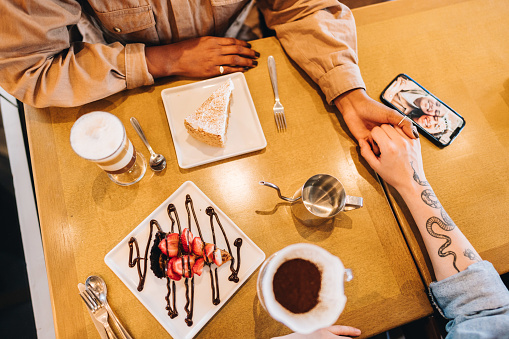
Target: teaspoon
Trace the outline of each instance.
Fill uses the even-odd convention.
[[[146,137],[139,123],[136,118],[132,117],[131,116],[130,121],[137,133],[140,137],[151,154],[149,162],[150,168],[154,171],[158,172],[163,170],[166,166],[166,160],[164,156],[160,154],[156,154],[153,150],[148,142]]]
[[[122,325],[118,319],[113,312],[107,301],[107,289],[105,281],[99,276],[91,275],[86,280],[86,287],[94,293],[104,305],[108,313],[114,322],[121,334],[123,339],[132,339],[132,338],[127,331]]]

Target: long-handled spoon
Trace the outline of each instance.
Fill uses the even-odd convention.
[[[158,172],[163,170],[166,166],[166,160],[164,156],[160,154],[156,154],[148,142],[146,137],[139,123],[136,118],[132,117],[131,116],[130,121],[137,133],[140,137],[151,154],[149,162],[150,168],[154,171]]]
[[[132,339],[132,338],[127,331],[122,325],[112,310],[108,303],[107,298],[107,289],[106,284],[102,278],[98,276],[92,275],[87,278],[85,284],[87,288],[96,294],[99,299],[104,305],[108,313],[113,320],[119,331],[124,339]]]

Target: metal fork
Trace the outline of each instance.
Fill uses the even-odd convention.
[[[106,309],[102,303],[98,300],[96,296],[87,289],[80,291],[80,295],[89,309],[94,315],[97,320],[103,325],[106,331],[108,338],[113,339],[118,339],[117,337],[109,325],[108,320],[108,314]]]
[[[275,60],[273,56],[268,56],[268,65],[269,73],[274,93],[275,97],[275,103],[273,108],[275,120],[277,127],[278,131],[286,130],[287,125],[283,106],[280,101],[278,91],[277,77]]]

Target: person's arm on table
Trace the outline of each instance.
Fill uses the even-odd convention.
[[[258,62],[255,59],[259,57],[259,53],[252,49],[250,44],[244,41],[232,38],[213,37],[209,36],[191,39],[176,43],[166,45],[146,47],[145,52],[149,72],[155,78],[175,75],[179,75],[197,78],[211,77],[220,75],[219,66],[224,65],[224,70],[223,74],[245,71],[257,66]]]
[[[468,240],[447,214],[434,193],[424,174],[419,141],[408,138],[400,128],[387,125],[374,128],[372,132],[373,138],[380,148],[380,155],[376,156],[366,141],[360,141],[361,154],[375,171],[389,184],[399,192],[410,210],[422,237],[431,260],[437,281],[430,285],[430,293],[446,317],[453,320],[446,326],[450,337],[481,337],[497,338],[509,335],[509,292],[490,263],[483,261]]]
[[[9,16],[9,20],[1,20],[0,26],[0,86],[26,104],[36,107],[58,106],[65,107],[79,106],[125,90],[153,84],[155,78],[172,75],[179,75],[202,78],[220,75],[219,66],[223,64],[234,66],[224,66],[224,74],[245,70],[255,66],[258,53],[251,49],[249,44],[241,40],[212,37],[196,38],[173,44],[150,47],[146,47],[144,43],[124,43],[116,42],[109,44],[72,41],[70,29],[78,24],[83,9],[77,0],[60,0],[56,1],[42,0],[28,3],[8,0],[0,2],[0,12]]]
[[[0,25],[0,71],[1,87],[28,105],[37,107],[58,106],[78,106],[107,96],[125,89],[153,83],[153,79],[147,70],[143,52],[144,44],[131,44],[124,46],[118,42],[109,45],[78,42],[71,42],[69,27],[74,26],[80,21],[81,7],[77,1],[52,1],[43,0],[34,2],[0,1],[0,12],[9,16],[9,20],[1,20]]]
[[[258,1],[259,6],[263,13],[268,27],[274,29],[282,45],[291,58],[319,85],[325,96],[328,103],[335,104],[343,116],[350,131],[357,140],[367,140],[371,142],[370,130],[375,126],[386,123],[396,125],[402,120],[402,116],[396,111],[385,106],[370,98],[365,91],[365,85],[362,79],[358,65],[356,28],[354,18],[350,9],[334,0],[295,1],[281,0]],[[409,137],[416,138],[418,134],[415,128],[409,120],[405,119],[400,125]]]

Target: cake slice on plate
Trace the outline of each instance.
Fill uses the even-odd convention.
[[[224,147],[229,115],[231,98],[234,86],[232,81],[229,79],[217,89],[212,94],[194,113],[185,118],[184,124],[189,134],[198,140],[212,146]]]

